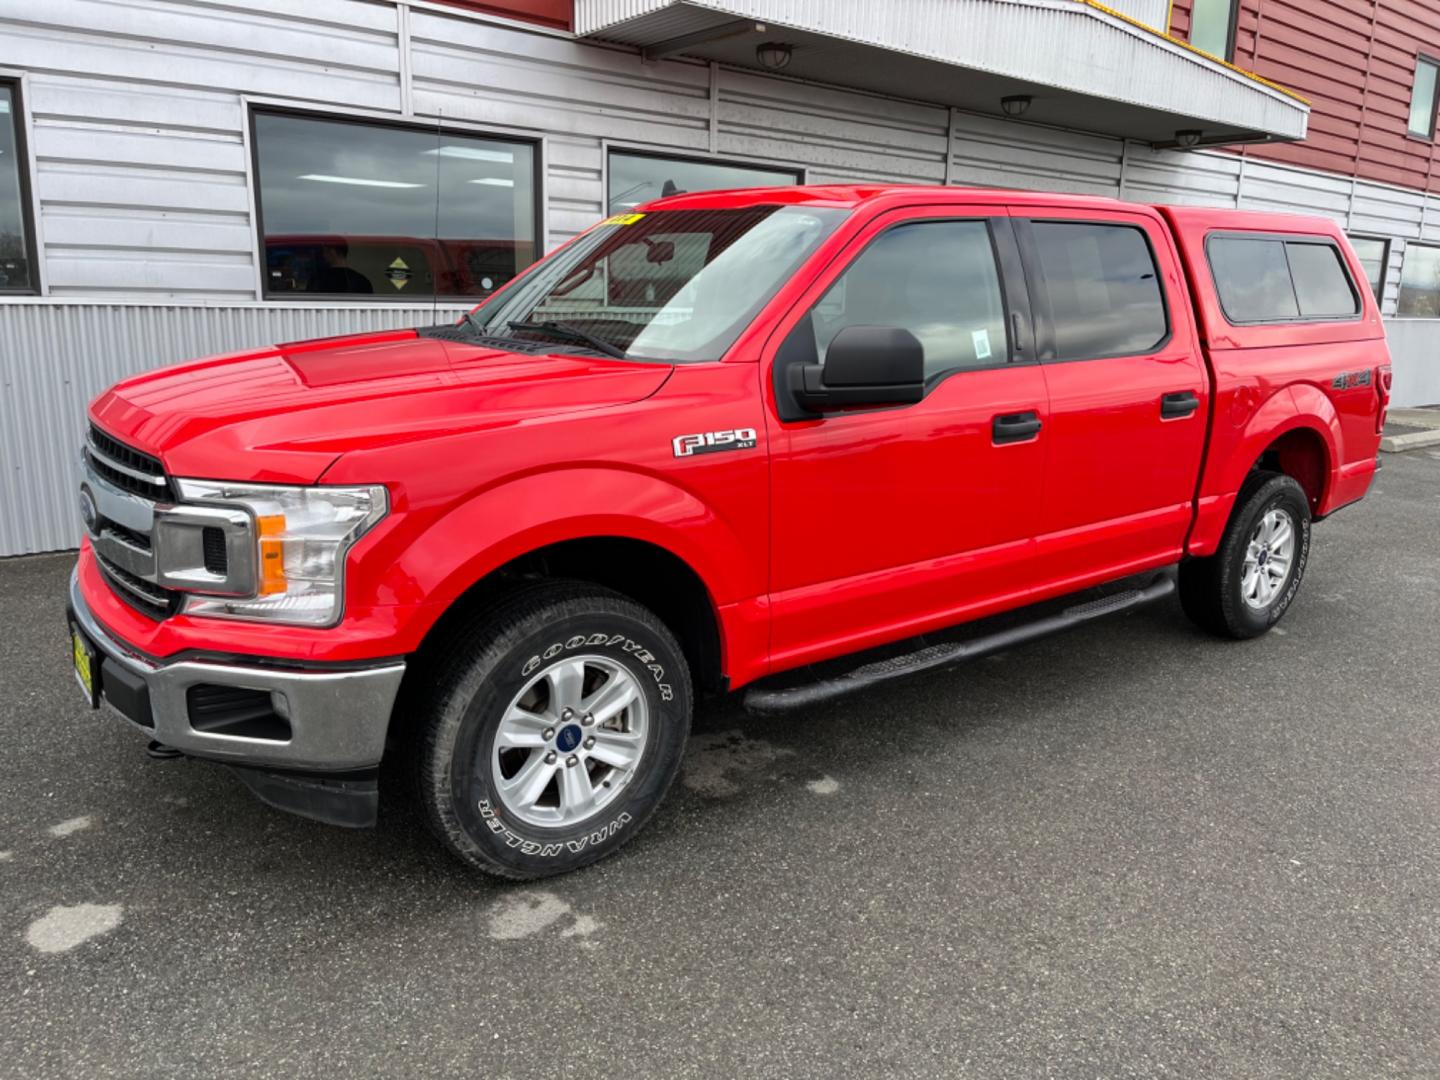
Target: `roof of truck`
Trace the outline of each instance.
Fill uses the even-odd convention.
[[[919,194],[928,202],[1017,204],[1036,203],[1052,206],[1098,207],[1133,208],[1136,204],[1105,197],[1061,194],[1010,189],[928,185],[895,185],[855,184],[851,185],[794,185],[709,191],[680,194],[636,206],[637,211],[668,210],[730,209],[761,205],[815,205],[853,208],[876,202],[900,201],[913,202]]]
[[[1109,197],[1013,189],[930,185],[853,184],[849,185],[796,185],[722,190],[680,194],[638,205],[636,211],[730,209],[761,205],[812,205],[852,209],[875,203],[913,204],[920,195],[926,203],[980,204],[1161,212],[1178,227],[1193,227],[1306,232],[1333,235],[1338,228],[1330,219],[1208,207],[1186,207],[1132,202]]]

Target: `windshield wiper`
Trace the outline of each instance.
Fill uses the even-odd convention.
[[[613,344],[579,327],[567,322],[547,320],[538,322],[520,321],[508,322],[508,330],[524,330],[544,332],[587,345],[598,351],[615,358],[626,359],[627,353]]]

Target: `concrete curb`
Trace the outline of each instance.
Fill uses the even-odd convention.
[[[1380,451],[1394,453],[1434,446],[1440,446],[1440,429],[1420,431],[1402,435],[1381,437]]]

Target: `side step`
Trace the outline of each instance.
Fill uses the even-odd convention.
[[[743,707],[754,713],[776,713],[817,704],[887,681],[978,658],[1093,621],[1101,617],[1133,609],[1168,597],[1176,591],[1176,570],[1171,568],[1149,577],[1132,587],[1067,607],[1062,610],[961,641],[927,645],[909,653],[863,664],[839,675],[772,690],[758,682],[744,694]]]

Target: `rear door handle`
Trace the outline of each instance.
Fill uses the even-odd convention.
[[[1197,395],[1191,391],[1184,391],[1165,394],[1161,400],[1161,419],[1171,419],[1187,417],[1194,413],[1198,408],[1199,403]]]
[[[992,440],[996,444],[1025,441],[1035,438],[1041,430],[1042,424],[1036,412],[1030,411],[1018,413],[997,415],[992,422]]]

